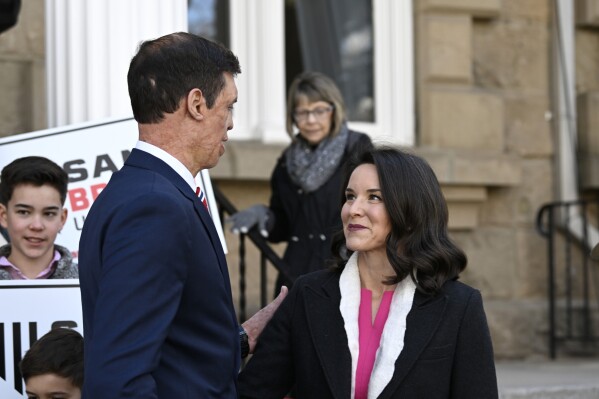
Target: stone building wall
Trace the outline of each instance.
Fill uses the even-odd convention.
[[[486,191],[485,200],[479,203],[477,224],[464,229],[452,231],[452,235],[467,253],[470,263],[462,279],[482,291],[497,357],[523,357],[546,353],[546,264],[544,242],[535,230],[534,224],[537,208],[553,198],[553,150],[552,129],[547,117],[551,108],[550,51],[550,0],[486,0],[482,1],[452,0],[419,1],[416,8],[418,67],[417,85],[420,127],[420,145],[444,151],[463,151],[473,173],[480,174],[480,170],[472,156],[479,153],[490,159],[507,160],[516,177],[507,182],[497,182],[495,176],[478,176],[478,184]],[[444,182],[452,186],[464,184],[458,179]],[[496,169],[494,174],[502,174],[502,169]]]
[[[576,17],[577,28],[576,33],[576,81],[578,121],[579,153],[579,164],[581,176],[581,189],[586,196],[599,196],[599,63],[599,0],[577,0]]]
[[[469,164],[479,187],[485,191],[484,200],[478,204],[476,224],[461,228],[452,227],[452,235],[469,255],[469,266],[462,279],[480,289],[483,295],[497,358],[518,358],[547,355],[548,336],[547,267],[546,243],[535,230],[536,213],[543,204],[555,200],[557,170],[552,96],[555,90],[552,40],[555,33],[554,0],[417,0],[415,4],[417,63],[417,86],[420,148],[434,148],[442,153],[459,152]],[[578,23],[575,36],[579,117],[579,156],[583,191],[592,195],[599,186],[599,118],[599,97],[597,92],[599,4],[596,0],[582,0],[575,3]],[[483,174],[476,163],[475,154],[481,154],[500,163],[507,158],[515,178],[502,181]],[[440,177],[444,185],[454,187],[466,184],[458,177],[446,180]],[[494,173],[505,177],[509,170],[497,168]]]
[[[44,0],[27,0],[22,2],[18,23],[10,29],[0,34],[0,137],[47,128],[46,126],[45,51]]]

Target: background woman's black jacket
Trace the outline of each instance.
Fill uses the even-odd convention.
[[[286,150],[278,160],[271,177],[271,191],[270,208],[274,215],[275,223],[269,234],[269,241],[276,243],[281,242],[288,242],[283,259],[291,271],[291,275],[294,280],[301,275],[309,272],[323,269],[325,265],[325,260],[331,257],[331,235],[341,228],[340,212],[341,208],[343,167],[352,151],[372,145],[370,138],[365,134],[350,130],[345,153],[338,168],[328,181],[314,192],[306,193],[297,185],[293,183],[288,173],[286,165]],[[280,277],[277,281],[276,288],[284,284],[291,287],[291,282],[285,280]]]

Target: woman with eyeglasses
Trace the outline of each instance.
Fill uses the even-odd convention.
[[[304,72],[296,77],[289,88],[287,106],[287,131],[292,141],[278,160],[271,177],[271,191],[270,206],[254,205],[231,216],[228,221],[232,223],[231,232],[244,234],[256,225],[261,234],[273,243],[288,242],[283,258],[294,280],[304,273],[324,269],[326,260],[331,257],[331,235],[342,225],[335,200],[342,191],[341,182],[342,166],[350,154],[359,148],[371,147],[371,141],[367,134],[351,131],[347,126],[345,105],[340,91],[332,79],[318,72]],[[279,275],[275,287],[290,286],[294,283]]]

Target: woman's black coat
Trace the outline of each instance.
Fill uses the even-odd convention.
[[[339,286],[339,272],[321,271],[300,277],[261,335],[254,354],[239,376],[238,390],[241,399],[280,399],[295,385],[295,399],[349,399],[351,395],[351,358],[343,319],[339,310],[341,296]],[[393,376],[378,398],[391,399],[497,399],[498,392],[492,345],[480,292],[458,281],[447,281],[438,295],[430,298],[416,291],[411,309],[407,317],[403,349],[396,361]],[[387,323],[398,322],[388,318]]]
[[[351,154],[361,148],[372,146],[370,138],[365,134],[350,130],[346,149],[339,166],[329,180],[314,192],[306,193],[292,181],[287,170],[286,161],[286,150],[278,160],[271,177],[271,190],[270,209],[273,213],[275,223],[269,234],[269,241],[276,243],[281,242],[288,242],[283,258],[289,270],[293,280],[303,274],[325,268],[325,261],[331,257],[331,237],[334,232],[341,230],[340,210],[343,191],[342,182],[344,165]],[[291,288],[292,283],[279,276],[276,287],[280,287],[283,283]]]

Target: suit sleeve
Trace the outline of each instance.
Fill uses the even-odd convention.
[[[161,352],[168,329],[177,311],[187,271],[184,255],[193,249],[188,233],[192,222],[187,216],[182,203],[165,194],[153,192],[139,197],[138,201],[123,208],[114,215],[102,237],[104,241],[101,246],[102,268],[98,283],[98,293],[94,311],[94,332],[89,339],[85,362],[87,398],[157,398],[156,386],[153,376],[161,357]]]
[[[241,399],[281,399],[290,391],[294,383],[294,372],[292,343],[293,327],[292,322],[294,309],[299,299],[300,284],[295,284],[261,335],[254,353],[247,364],[239,375],[238,390]]]
[[[475,290],[470,297],[461,324],[457,342],[452,374],[451,387],[451,398],[460,399],[498,399],[498,391],[492,343],[480,292]]]

